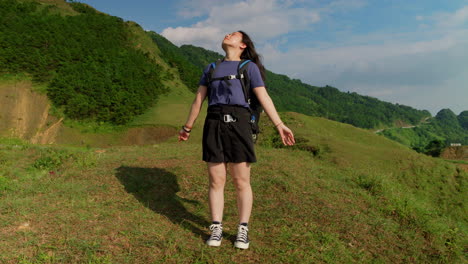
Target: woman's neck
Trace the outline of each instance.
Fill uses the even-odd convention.
[[[242,51],[235,50],[228,50],[230,49],[226,50],[226,54],[225,59],[227,61],[240,61],[241,59],[240,57],[242,53]]]

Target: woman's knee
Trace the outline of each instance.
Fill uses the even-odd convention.
[[[247,188],[250,188],[250,177],[249,177],[245,175],[235,175],[237,176],[233,177],[233,181],[236,189],[239,190],[243,190]]]
[[[213,177],[214,176],[210,177],[210,188],[217,189],[223,189],[225,185],[226,180],[225,176],[223,177],[224,176],[217,177],[215,176]]]
[[[226,164],[222,163],[208,163],[208,170],[210,181],[210,188],[216,188],[214,189],[224,188],[224,187],[226,180]]]
[[[236,188],[236,189],[241,190],[246,188],[250,188],[250,164],[248,163],[240,163],[236,164],[232,164],[230,169],[231,169],[233,181]]]

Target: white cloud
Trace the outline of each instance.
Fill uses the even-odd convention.
[[[264,56],[266,67],[275,72],[283,73],[300,79],[307,83],[320,86],[331,85],[343,90],[355,91],[360,94],[372,96],[395,103],[406,104],[421,109],[428,109],[433,115],[443,108],[452,107],[453,112],[459,112],[468,109],[468,55],[468,29],[459,26],[466,22],[465,13],[466,7],[452,13],[455,22],[445,23],[440,15],[434,26],[421,32],[412,32],[404,34],[388,34],[382,33],[358,36],[350,36],[347,43],[342,43],[338,46],[332,43],[318,47],[302,47],[283,52],[273,45],[268,44],[262,47],[260,51]]]
[[[168,39],[176,45],[189,44],[204,47],[211,50],[220,50],[221,40],[224,36],[222,31],[216,27],[196,27],[192,28],[182,27],[175,28],[170,28],[166,29],[161,33],[164,37]],[[219,39],[219,42],[214,40]]]
[[[186,44],[192,44],[215,50],[220,51],[220,44],[225,34],[238,30],[243,30],[250,34],[255,36],[255,41],[260,43],[266,40],[274,38],[290,32],[306,30],[310,25],[320,21],[320,14],[316,11],[312,9],[291,7],[291,1],[269,0],[248,0],[227,4],[228,3],[220,4],[217,2],[210,7],[206,13],[208,18],[189,27],[167,28],[160,33],[177,45]],[[196,9],[193,14],[198,12]],[[206,2],[200,0],[201,3]]]
[[[434,20],[436,20],[439,26],[445,28],[454,28],[467,26],[468,22],[468,6],[466,6],[453,13],[449,13],[437,14],[439,15],[433,17]]]
[[[178,5],[179,10],[177,14],[181,17],[186,18],[191,18],[203,16],[209,14],[211,8],[215,5],[221,6],[226,5],[232,2],[233,1],[227,0],[217,0],[216,2],[212,0],[193,0],[189,1],[181,1]]]

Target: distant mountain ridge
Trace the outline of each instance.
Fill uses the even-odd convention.
[[[416,125],[426,118],[431,116],[429,112],[425,110],[417,110],[412,107],[384,102],[372,97],[360,95],[356,93],[347,93],[339,91],[338,89],[330,86],[320,87],[313,86],[296,79],[291,79],[285,75],[277,74],[267,70],[266,79],[266,84],[272,98],[279,111],[290,111],[297,112],[313,116],[318,116],[364,128],[393,127],[397,121]],[[223,57],[221,54],[191,45],[183,45],[179,48],[166,39],[162,36],[154,32],[149,33],[159,46],[170,53],[172,57],[187,58],[184,60],[179,60],[180,64],[176,67],[183,69],[197,67],[200,73],[208,64],[217,60]]]
[[[410,128],[394,128],[381,131],[382,135],[399,142],[419,152],[421,152],[436,156],[440,154],[443,148],[455,144],[468,145],[468,111],[461,112],[458,116],[449,109],[441,109],[436,115],[436,116],[427,120],[418,126]]]

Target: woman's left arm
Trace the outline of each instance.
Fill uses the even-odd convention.
[[[277,112],[272,100],[269,95],[265,87],[257,87],[253,89],[254,92],[265,111],[268,116],[273,123],[276,127],[282,139],[284,145],[288,145],[291,146],[295,144],[295,141],[293,133],[281,120]]]

